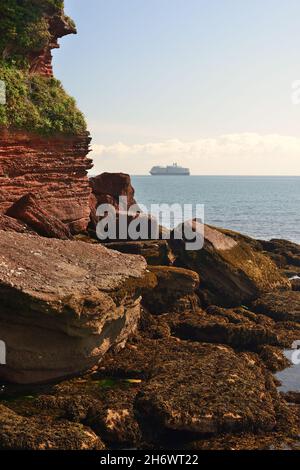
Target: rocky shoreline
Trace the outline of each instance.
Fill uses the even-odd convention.
[[[278,449],[299,447],[299,399],[297,394],[280,394],[274,373],[289,367],[289,362],[282,352],[300,337],[300,293],[289,280],[290,272],[299,274],[300,246],[283,241],[261,242],[227,230],[205,227],[205,243],[201,252],[183,252],[179,242],[163,240],[165,251],[161,253],[161,240],[112,243],[114,250],[105,248],[87,235],[82,234],[79,240],[60,240],[31,233],[18,233],[9,228],[0,232],[1,257],[0,268],[0,290],[3,300],[0,310],[0,330],[8,345],[7,366],[0,366],[0,375],[3,385],[0,397],[0,449],[84,449],[149,448],[172,449]]]
[[[7,101],[0,109],[0,343],[6,347],[5,361],[0,357],[0,450],[92,450],[115,449],[299,449],[300,421],[300,399],[297,393],[280,394],[275,373],[290,366],[283,352],[300,338],[300,246],[285,240],[260,241],[232,231],[204,225],[197,220],[187,222],[196,234],[204,234],[204,247],[198,251],[186,251],[184,239],[177,239],[174,232],[157,225],[157,239],[123,240],[117,234],[102,244],[96,237],[97,207],[104,203],[113,205],[118,219],[124,215],[124,208],[119,205],[119,196],[126,196],[130,205],[136,203],[129,175],[104,173],[89,180],[87,172],[93,165],[88,157],[90,140],[82,114],[53,75],[51,50],[58,47],[58,38],[77,32],[74,23],[65,16],[61,0],[11,2],[2,0],[0,23],[0,80],[6,81]],[[149,215],[143,214],[143,220],[150,225]],[[129,222],[134,217],[125,211],[125,217]]]

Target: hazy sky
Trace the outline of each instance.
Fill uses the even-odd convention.
[[[300,106],[292,103],[292,83],[300,78],[300,0],[65,0],[67,13],[77,22],[78,35],[61,39],[61,49],[54,53],[55,74],[77,101],[87,118],[93,138],[95,172],[110,171],[123,171],[135,174],[146,174],[154,164],[166,164],[175,161],[189,166],[194,174],[300,174]]]

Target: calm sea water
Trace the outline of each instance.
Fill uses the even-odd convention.
[[[136,191],[137,202],[144,204],[149,208],[151,204],[172,203],[189,204],[205,204],[205,222],[214,225],[235,230],[259,239],[283,238],[300,243],[300,177],[253,177],[221,176],[192,176],[188,177],[180,176],[133,176],[132,181]],[[173,224],[181,222],[176,216]]]

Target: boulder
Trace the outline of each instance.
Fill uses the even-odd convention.
[[[289,291],[283,292],[280,291],[268,293],[262,296],[253,303],[253,309],[258,312],[263,314],[269,316],[276,321],[283,321],[300,322],[300,291]]]
[[[203,241],[203,248],[196,251],[186,250],[186,239],[176,239],[176,232],[182,228],[180,226],[173,232],[172,247],[174,252],[177,257],[176,264],[196,271],[201,279],[201,288],[199,292],[205,304],[214,304],[228,307],[237,306],[249,303],[263,293],[276,289],[287,289],[291,287],[290,282],[281,274],[273,261],[255,248],[252,244],[247,242],[245,236],[239,239],[234,232],[232,236],[229,230],[225,233],[219,229],[204,225],[196,220],[185,223],[185,227],[196,232]]]
[[[142,257],[123,254],[107,249],[103,246],[76,241],[64,241],[2,231],[0,235],[0,293],[2,301],[0,308],[0,340],[5,342],[7,349],[7,358],[6,365],[0,365],[0,377],[5,380],[21,383],[41,382],[81,372],[98,364],[107,350],[112,347],[122,347],[126,341],[129,334],[135,330],[140,314],[140,293],[147,283],[146,262]]]
[[[67,421],[54,422],[42,418],[29,418],[21,416],[10,409],[0,404],[0,449],[3,450],[65,450],[103,450],[105,447],[103,443],[92,430],[79,424],[72,423]]]
[[[72,237],[71,233],[67,225],[66,225],[57,218],[49,214],[42,206],[42,201],[36,196],[29,193],[21,198],[10,207],[7,212],[8,216],[26,224],[33,230],[40,235],[46,237],[62,239],[64,240],[73,238]]]
[[[128,174],[120,173],[108,173],[106,172],[94,177],[89,180],[92,193],[95,197],[94,201],[98,206],[101,204],[111,204],[117,209],[119,209],[119,197],[123,196],[127,197],[128,207],[129,207],[137,203],[134,198],[134,190],[131,184],[131,179]]]
[[[143,304],[152,314],[159,314],[172,311],[183,311],[192,309],[197,307],[199,303],[199,299],[195,292],[199,286],[199,277],[196,272],[186,269],[169,266],[148,266],[149,271],[155,275],[157,279],[157,285],[150,290],[146,288],[143,294]]]

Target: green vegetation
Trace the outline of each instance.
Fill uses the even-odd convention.
[[[76,27],[71,19],[65,16],[63,10],[64,0],[1,0],[0,25],[0,80],[5,81],[7,105],[0,105],[0,127],[5,126],[17,129],[24,129],[44,134],[64,133],[69,134],[78,134],[87,130],[83,115],[77,108],[74,99],[69,97],[58,80],[38,75],[29,73],[31,57],[47,48],[52,38],[49,29],[49,18],[60,15],[64,22],[69,22],[71,27]]]
[[[50,38],[50,34],[48,28],[48,23],[45,18],[45,15],[52,15],[62,13],[64,4],[63,0],[1,0],[0,38],[0,58],[21,64],[25,64],[27,54],[44,49]]]
[[[4,80],[6,84],[7,105],[0,105],[0,126],[9,126],[18,129],[24,129],[46,134],[56,133],[79,134],[86,130],[86,124],[82,113],[78,110],[74,99],[67,95],[59,81],[53,78],[48,78],[37,75],[30,75],[28,71],[21,70],[11,66],[0,66],[0,80]]]

